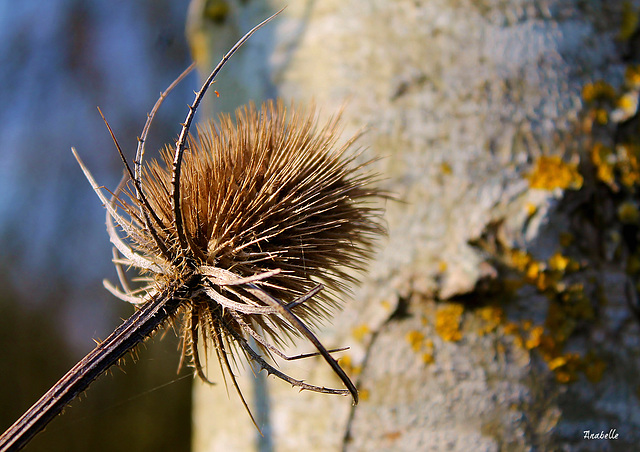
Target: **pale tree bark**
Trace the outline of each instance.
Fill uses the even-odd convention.
[[[306,103],[315,101],[326,116],[345,106],[345,138],[365,126],[368,130],[358,144],[366,147],[365,157],[381,157],[375,168],[387,179],[382,183],[402,201],[386,205],[389,234],[371,268],[344,308],[319,334],[326,347],[351,346],[341,361],[360,387],[361,403],[353,408],[347,398],[298,391],[277,380],[253,375],[248,365],[239,380],[265,434],[259,437],[232,390],[196,384],[194,399],[194,451],[259,450],[291,451],[440,450],[620,450],[640,443],[639,344],[637,306],[637,210],[633,153],[614,148],[616,132],[631,124],[637,95],[624,54],[633,55],[633,40],[625,24],[634,18],[633,4],[624,2],[431,0],[326,0],[290,2],[283,13],[250,41],[221,76],[213,109],[231,110],[235,104],[277,96]],[[193,1],[188,34],[203,71],[253,25],[286,4],[282,1]],[[281,366],[288,373],[312,383],[339,385],[325,362],[316,358]],[[584,431],[606,432],[616,428],[616,440],[584,440]],[[209,367],[214,380],[221,382],[214,358]],[[298,350],[310,351],[310,345],[300,344]]]

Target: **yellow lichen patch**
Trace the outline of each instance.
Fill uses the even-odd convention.
[[[449,175],[452,174],[452,169],[449,163],[445,162],[442,162],[440,165],[440,169],[441,173],[445,175]]]
[[[527,279],[531,282],[535,282],[538,278],[540,274],[543,270],[544,269],[542,264],[541,263],[536,261],[532,261],[527,267],[525,275]]]
[[[527,252],[517,249],[513,249],[508,253],[511,261],[511,265],[520,272],[524,272],[527,268],[527,266],[532,262],[532,258]]]
[[[354,338],[355,339],[359,342],[363,341],[366,335],[370,334],[370,327],[366,324],[362,324],[358,326],[353,328],[351,333]]]
[[[353,361],[350,355],[344,355],[339,358],[338,361],[339,364],[347,374],[352,375],[357,375],[362,371],[362,367],[354,365]]]
[[[510,322],[506,324],[503,327],[504,334],[509,335],[514,335],[520,332],[520,327],[517,323],[513,322]]]
[[[582,97],[585,102],[590,103],[597,100],[613,100],[616,96],[616,92],[614,88],[609,84],[602,80],[599,80],[593,83],[588,83],[583,86],[582,93]]]
[[[626,143],[617,147],[617,163],[616,167],[620,174],[620,180],[623,185],[630,189],[631,189],[640,183],[640,147],[634,144]]]
[[[499,325],[503,323],[504,317],[504,311],[500,308],[496,306],[488,306],[477,309],[477,313],[480,318],[484,320],[484,325],[478,330],[478,334],[482,336],[488,333],[496,330]]]
[[[624,224],[638,224],[640,219],[640,212],[636,204],[630,201],[625,201],[618,206],[617,213],[618,219]]]
[[[525,347],[530,350],[538,347],[541,343],[541,339],[544,332],[544,328],[540,326],[536,326],[530,330],[529,334],[529,338],[525,342]]]
[[[416,330],[412,330],[407,333],[405,337],[406,341],[410,344],[411,348],[416,352],[420,351],[423,345],[423,342],[425,338],[424,334],[421,332]]]
[[[539,275],[539,276],[535,282],[536,287],[540,292],[544,292],[550,289],[554,289],[557,283],[557,279],[548,273],[544,272]]]
[[[574,353],[568,353],[549,362],[550,369],[554,371],[556,379],[559,383],[569,383],[577,380],[578,375],[582,362],[579,355]],[[551,363],[555,364],[553,368],[551,368]]]
[[[617,106],[624,114],[626,118],[632,115],[637,111],[638,105],[638,100],[637,93],[629,92],[621,96],[617,101]]]
[[[640,87],[640,65],[636,64],[631,64],[633,65],[628,65],[625,69],[625,84],[630,88],[636,88]]]
[[[426,353],[426,352],[422,354],[422,362],[425,364],[431,364],[435,362],[435,361],[434,357],[432,353]]]
[[[531,203],[527,203],[525,206],[526,212],[527,212],[527,216],[531,217],[532,216],[537,212],[538,208],[535,204]]]
[[[430,364],[434,362],[434,345],[432,340],[426,339],[425,335],[421,332],[416,330],[412,330],[407,333],[405,337],[406,340],[410,345],[413,351],[417,353],[422,352],[420,356],[421,360],[424,364]]]
[[[560,356],[553,359],[552,359],[548,362],[548,366],[550,370],[555,370],[560,367],[566,365],[567,361],[566,357],[562,356]]]
[[[583,178],[578,171],[577,165],[564,162],[559,156],[541,156],[538,160],[534,169],[528,176],[531,188],[546,190],[553,190],[557,188],[566,189],[581,189],[583,182]]]
[[[444,261],[440,261],[438,264],[438,273],[444,273],[447,269],[448,267],[446,262]]]
[[[462,338],[462,334],[460,330],[460,325],[464,309],[461,304],[449,304],[439,308],[436,313],[436,321],[435,328],[436,332],[443,340],[453,342],[458,341]]]
[[[358,391],[359,399],[362,401],[367,401],[370,397],[370,391],[366,389],[362,389]]]
[[[550,270],[555,271],[565,272],[570,262],[570,258],[562,255],[561,253],[557,252],[549,259],[548,264]]]
[[[594,144],[591,150],[591,160],[596,169],[596,178],[610,186],[615,187],[615,181],[614,168],[615,158],[611,149],[598,142]]]
[[[594,116],[594,120],[599,124],[602,125],[606,125],[609,121],[609,113],[606,109],[602,108],[598,108],[593,111]]]

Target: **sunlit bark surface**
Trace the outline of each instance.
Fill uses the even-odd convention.
[[[637,378],[640,337],[637,310],[637,205],[634,197],[637,162],[633,140],[637,131],[628,122],[635,112],[632,29],[633,8],[607,2],[555,1],[391,1],[328,0],[320,2],[295,2],[246,46],[216,84],[220,97],[209,104],[209,113],[232,109],[237,103],[274,97],[316,102],[327,116],[344,106],[345,137],[366,126],[361,143],[367,157],[382,157],[375,166],[400,201],[386,205],[390,233],[377,258],[341,312],[318,333],[326,347],[350,346],[340,361],[359,386],[361,403],[353,408],[347,398],[299,392],[272,378],[254,378],[249,366],[238,371],[265,437],[259,437],[230,387],[228,396],[212,359],[209,368],[217,387],[197,385],[194,394],[194,451],[203,452],[222,450],[328,451],[414,450],[594,450],[635,445],[640,439],[640,409]],[[188,35],[204,71],[246,30],[284,5],[284,1],[220,2],[219,15],[205,15],[194,0]],[[317,384],[339,384],[322,360],[314,358],[281,366],[286,372]],[[616,440],[584,440],[584,431],[608,433],[616,428]],[[311,351],[311,345],[302,343],[295,350]]]

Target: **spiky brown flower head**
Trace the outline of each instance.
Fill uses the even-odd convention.
[[[211,344],[223,369],[227,371],[244,404],[231,367],[237,349],[267,372],[303,389],[334,394],[351,394],[357,404],[357,390],[345,372],[304,322],[315,325],[330,317],[341,295],[370,256],[376,237],[385,232],[378,203],[386,195],[372,186],[375,179],[365,164],[356,165],[357,154],[349,152],[354,140],[338,146],[340,114],[320,128],[313,107],[306,112],[293,107],[288,112],[281,103],[267,102],[259,111],[252,105],[237,110],[234,123],[227,114],[199,129],[196,138],[188,134],[197,108],[222,67],[248,38],[276,15],[271,16],[244,35],[219,62],[194,97],[174,149],[166,148],[161,154],[162,159],[143,165],[144,145],[153,118],[164,98],[193,68],[193,64],[163,92],[146,119],[132,170],[107,122],[127,173],[109,201],[78,155],[73,151],[88,180],[107,209],[107,230],[114,246],[114,261],[122,290],[105,281],[105,286],[117,297],[140,306],[148,325],[159,325],[180,310],[186,315],[183,325],[183,356],[190,355],[197,374],[208,382],[198,355],[198,342],[201,337],[205,348]],[[348,389],[318,387],[290,377],[266,362],[263,356],[291,359],[276,347],[299,335],[308,339]],[[123,266],[137,269],[145,286],[131,290]],[[248,340],[253,339],[264,354],[255,352]],[[122,229],[126,239],[120,236],[114,223]]]
[[[180,288],[183,313],[183,354],[190,355],[197,374],[206,381],[197,346],[200,337],[205,346],[212,344],[220,362],[237,387],[229,361],[238,349],[268,372],[303,389],[338,394],[351,393],[357,403],[357,391],[340,366],[304,323],[315,325],[328,318],[338,305],[338,297],[364,268],[378,236],[385,233],[378,201],[386,195],[372,186],[376,178],[364,164],[356,164],[358,153],[350,152],[354,139],[338,146],[340,114],[320,127],[313,107],[306,111],[269,101],[259,111],[252,105],[236,110],[235,123],[229,115],[221,115],[218,123],[211,122],[199,129],[196,137],[190,136],[184,154],[165,147],[160,159],[139,167],[143,150],[139,152],[135,175],[124,161],[129,173],[108,202],[86,167],[79,161],[90,182],[107,207],[107,228],[114,247],[114,260],[123,290],[106,283],[106,287],[122,299],[140,306],[170,288]],[[248,343],[252,337],[265,355],[287,358],[273,343],[279,346],[298,336],[306,336],[345,384],[348,390],[322,388],[293,379],[268,364]],[[122,266],[136,268],[146,286],[132,290]],[[114,220],[127,237],[123,240],[114,226]],[[176,170],[176,155],[182,155],[180,170]],[[118,213],[117,205],[123,208],[127,216]]]
[[[382,194],[372,187],[373,175],[354,163],[354,155],[346,155],[352,141],[338,147],[339,115],[318,128],[318,121],[312,107],[308,112],[269,101],[259,111],[252,105],[236,110],[235,123],[229,115],[221,115],[218,124],[210,122],[198,129],[197,137],[190,137],[183,163],[180,184],[182,196],[181,204],[188,249],[181,249],[173,220],[171,191],[173,148],[164,148],[161,161],[153,161],[143,169],[142,187],[164,227],[156,229],[162,242],[169,244],[171,274],[154,273],[157,282],[164,283],[168,277],[185,279],[190,273],[213,268],[225,270],[229,278],[244,278],[280,270],[261,282],[273,297],[289,304],[321,283],[330,289],[292,309],[300,318],[314,323],[329,316],[336,304],[337,298],[355,278],[354,270],[362,270],[371,253],[375,238],[384,231],[376,199]],[[256,319],[277,343],[283,334],[297,331],[278,316],[251,316],[242,314],[249,323]],[[150,261],[162,261],[162,253],[147,230],[139,227],[138,234],[131,237],[137,250]],[[131,190],[129,203],[119,200],[133,218],[138,215],[141,206]],[[225,295],[240,303],[248,303],[239,292],[233,296],[225,291]],[[198,309],[211,310],[215,302],[198,305]],[[199,317],[206,318],[211,314],[203,313]]]

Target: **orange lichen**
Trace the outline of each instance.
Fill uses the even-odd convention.
[[[359,342],[363,341],[363,340],[371,331],[370,332],[370,327],[366,324],[362,324],[358,326],[353,328],[351,332],[352,336]]]
[[[540,345],[542,336],[544,332],[544,328],[540,326],[535,326],[537,327],[533,327],[529,333],[529,338],[525,342],[525,347],[530,350],[539,346]]]
[[[528,176],[531,188],[546,190],[553,190],[557,188],[564,189],[581,189],[583,182],[583,176],[578,172],[577,165],[564,162],[559,156],[541,156],[538,160],[534,169]]]
[[[436,313],[436,320],[435,329],[437,334],[446,341],[454,342],[458,341],[462,338],[462,334],[460,330],[460,325],[464,309],[461,304],[449,304],[439,308]]]
[[[504,334],[509,335],[514,335],[519,333],[520,329],[520,325],[518,323],[512,322],[508,322],[510,323],[506,323],[503,327]]]
[[[435,362],[435,361],[434,357],[432,353],[423,353],[422,356],[422,362],[425,364],[431,364]]]
[[[598,124],[602,125],[606,125],[609,121],[609,111],[603,108],[599,108],[594,110],[593,111],[594,119]]]
[[[633,114],[637,111],[638,103],[637,93],[630,92],[624,94],[618,99],[616,103],[618,108],[628,116]]]
[[[354,375],[360,374],[362,370],[362,366],[356,365],[354,364],[352,359],[350,355],[346,354],[346,355],[341,356],[338,360],[339,365],[344,369],[347,374]]]
[[[529,264],[532,260],[532,258],[527,252],[517,249],[513,249],[508,252],[511,261],[511,265],[520,272],[524,272]]]
[[[556,380],[560,383],[569,383],[577,380],[579,371],[581,367],[582,361],[579,355],[574,353],[568,353],[553,360],[554,368],[551,368],[551,363],[549,363],[550,369],[554,371]]]
[[[417,330],[413,330],[406,333],[405,339],[410,345],[413,351],[417,353],[422,352],[420,356],[421,360],[423,364],[430,364],[435,361],[433,351],[434,353],[434,345],[432,340],[426,339],[425,335],[421,332]]]
[[[564,366],[567,362],[567,358],[563,356],[559,356],[557,357],[552,359],[548,362],[548,366],[550,370],[555,370],[562,366]]]
[[[562,255],[561,253],[557,252],[548,260],[549,269],[553,271],[557,271],[564,272],[567,268],[572,259]]]
[[[542,263],[535,261],[533,261],[527,266],[525,276],[529,282],[535,282],[539,276],[543,269],[543,264],[540,264]]]
[[[635,88],[640,87],[640,65],[634,64],[635,65],[630,65],[625,68],[625,84],[630,88]]]
[[[478,316],[485,321],[485,324],[478,330],[478,334],[482,336],[488,333],[496,330],[499,325],[503,323],[504,319],[504,313],[503,309],[496,306],[488,306],[477,309]]]
[[[640,183],[640,163],[639,159],[640,155],[640,147],[634,144],[626,143],[617,147],[617,163],[616,167],[620,173],[620,182],[630,190]]]
[[[440,170],[444,175],[448,175],[452,174],[452,169],[449,163],[445,162],[442,162],[440,165]]]
[[[407,333],[405,337],[406,340],[410,345],[413,351],[417,352],[421,350],[425,337],[422,332],[416,330],[412,330]]]
[[[526,211],[528,216],[530,217],[534,215],[537,211],[538,207],[533,203],[527,203],[525,206]]]
[[[583,86],[582,93],[582,97],[585,102],[589,103],[593,102],[597,100],[613,100],[616,96],[616,92],[614,88],[609,84],[602,80],[599,80],[593,83],[588,83]]]

